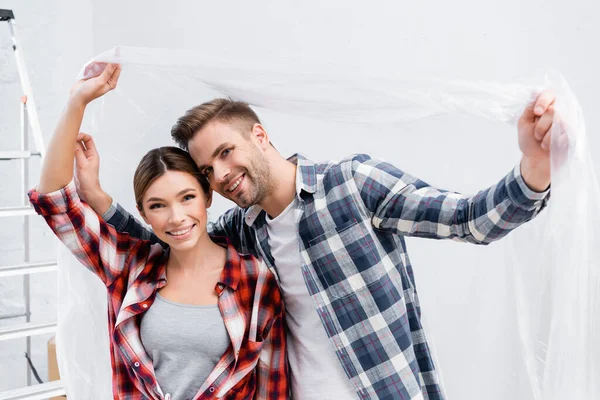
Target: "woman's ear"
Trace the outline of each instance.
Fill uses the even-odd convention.
[[[139,205],[136,205],[136,207],[140,215],[147,224],[150,225],[150,224],[142,208],[141,209]]]
[[[208,191],[206,194],[206,208],[208,208],[211,206],[212,202],[213,195],[213,191],[210,187]]]

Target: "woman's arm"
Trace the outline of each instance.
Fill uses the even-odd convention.
[[[38,213],[43,216],[52,230],[81,263],[101,278],[105,285],[110,285],[119,277],[128,272],[130,266],[140,264],[148,257],[149,245],[115,231],[113,227],[104,222],[87,204],[80,199],[73,181],[73,162],[76,151],[82,151],[82,147],[76,140],[83,140],[79,132],[85,108],[88,103],[115,88],[120,74],[120,67],[114,64],[104,65],[104,70],[99,76],[79,81],[73,87],[67,104],[49,145],[42,170],[40,182],[37,188],[29,192],[30,201]]]
[[[78,260],[101,279],[106,286],[112,285],[117,278],[130,274],[130,269],[146,263],[150,253],[151,243],[132,238],[127,234],[119,233],[110,225],[105,222],[84,202],[79,197],[74,182],[72,181],[58,191],[43,194],[35,190],[29,192],[30,201],[37,213],[43,216],[49,226],[56,235]]]
[[[55,132],[50,141],[44,161],[41,173],[40,182],[37,188],[38,192],[43,194],[53,192],[66,186],[73,179],[73,162],[77,145],[76,141],[83,117],[85,108],[90,102],[112,90],[116,87],[121,70],[120,66],[116,64],[107,64],[99,76],[78,81],[71,90],[70,97],[57,125]]]

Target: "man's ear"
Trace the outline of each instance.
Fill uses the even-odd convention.
[[[136,205],[136,207],[140,215],[147,224],[150,225],[150,224],[142,208],[141,209],[139,205]]]
[[[251,133],[253,138],[256,139],[257,143],[263,150],[267,149],[270,145],[270,140],[268,134],[265,129],[261,124],[257,123],[255,123],[252,128]]]

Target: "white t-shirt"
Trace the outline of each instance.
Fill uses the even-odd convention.
[[[267,228],[272,255],[275,261],[286,310],[286,320],[289,331],[287,336],[288,354],[290,365],[292,392],[294,400],[337,400],[358,398],[352,384],[342,368],[317,313],[315,304],[311,298],[302,275],[297,220],[297,198],[274,220],[267,216]]]

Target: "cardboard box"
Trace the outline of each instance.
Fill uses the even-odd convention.
[[[54,381],[60,379],[56,355],[56,350],[55,337],[52,337],[48,342],[48,381]],[[62,400],[66,399],[66,396],[59,396],[53,397],[49,400]]]

